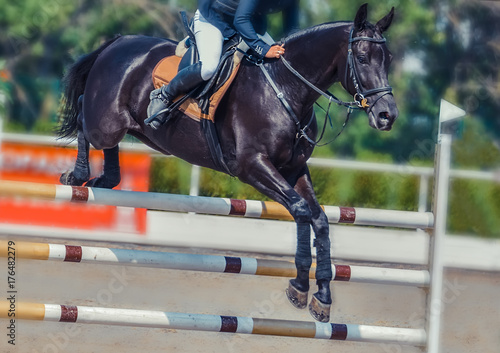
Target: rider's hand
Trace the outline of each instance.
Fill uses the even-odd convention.
[[[285,53],[285,51],[284,44],[280,45],[273,45],[266,54],[265,57],[268,58],[278,58]]]

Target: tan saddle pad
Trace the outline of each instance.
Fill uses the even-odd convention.
[[[221,100],[234,79],[239,68],[243,54],[237,51],[234,55],[234,61],[233,70],[225,83],[210,98],[210,102],[208,114],[204,114],[199,107],[196,100],[192,98],[188,98],[179,108],[184,114],[195,120],[206,119],[213,121],[216,110]],[[182,57],[175,55],[174,55],[163,58],[155,67],[152,74],[153,83],[155,88],[159,88],[164,85],[166,85],[174,78],[178,71],[178,67]]]

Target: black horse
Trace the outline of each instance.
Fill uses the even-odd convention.
[[[297,224],[296,278],[291,280],[286,291],[289,299],[296,307],[303,308],[307,305],[307,293],[309,289],[309,272],[312,262],[310,234],[311,225],[316,235],[314,244],[317,252],[316,280],[319,290],[314,294],[309,308],[314,318],[320,321],[328,321],[332,300],[329,286],[332,276],[328,219],[316,199],[306,161],[311,155],[315,146],[309,141],[317,136],[317,127],[312,107],[320,95],[318,90],[325,90],[337,81],[361,103],[365,97],[364,106],[370,126],[379,130],[388,131],[399,114],[387,78],[391,57],[382,35],[392,23],[394,9],[375,25],[368,23],[366,3],[358,10],[354,22],[340,22],[323,24],[298,32],[285,39],[286,61],[317,89],[312,88],[290,71],[281,60],[266,60],[263,64],[272,79],[282,92],[293,113],[286,109],[260,68],[244,60],[235,79],[217,110],[215,123],[225,161],[230,173],[286,207]],[[162,153],[174,155],[194,164],[224,172],[213,160],[200,123],[184,116],[180,111],[174,112],[171,120],[157,131],[145,126],[146,111],[153,86],[151,79],[152,70],[163,57],[174,54],[176,43],[168,40],[141,36],[121,36],[106,43],[95,51],[83,57],[71,67],[65,78],[65,101],[60,136],[77,135],[78,152],[75,169],[60,176],[63,184],[112,188],[119,184],[120,177],[118,144],[127,133]],[[90,173],[88,158],[89,142],[97,149],[104,149],[104,171],[102,175],[89,181]],[[290,115],[295,115],[300,124],[295,123]],[[310,139],[300,134],[301,129]]]

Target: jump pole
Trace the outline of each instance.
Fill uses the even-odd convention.
[[[435,226],[433,230],[429,251],[429,268],[431,276],[431,281],[427,303],[427,330],[428,336],[427,349],[427,353],[440,353],[440,336],[442,304],[443,272],[444,266],[443,257],[444,239],[446,231],[451,157],[451,148],[454,123],[459,119],[467,115],[465,111],[444,100],[441,100],[439,119],[439,125],[438,138],[436,146],[435,169],[434,202],[433,208],[435,216]]]
[[[279,203],[266,201],[244,200],[158,193],[115,190],[59,185],[30,183],[10,181],[0,181],[0,196],[15,197],[23,197],[61,201],[140,208],[178,212],[191,212],[203,214],[240,216],[252,218],[291,220],[292,218],[288,211]],[[330,224],[342,223],[358,225],[385,226],[403,228],[423,229],[432,228],[434,224],[433,214],[429,212],[418,212],[332,206],[323,206]]]
[[[189,271],[197,271],[254,275],[292,278],[296,276],[296,269],[293,262],[242,257],[232,257],[216,255],[206,255],[136,250],[41,243],[22,242],[16,241],[14,245],[16,258],[20,258],[36,260],[46,260],[79,263],[92,263],[106,265],[121,265],[137,267],[145,267]],[[424,287],[429,286],[429,272],[422,270],[413,270],[332,264],[333,279],[339,281]],[[0,257],[7,257],[8,249],[7,241],[0,239]],[[310,278],[315,280],[315,266],[310,270]]]
[[[12,304],[8,301],[1,301],[0,306],[0,318],[59,322],[70,323],[159,328],[249,334],[309,338],[380,343],[394,343],[418,346],[425,345],[426,334],[423,329],[398,328],[377,326],[296,321],[199,314],[191,314],[156,311],[93,307],[31,303],[19,303]],[[14,311],[15,317],[7,316]]]

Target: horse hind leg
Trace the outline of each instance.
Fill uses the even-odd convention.
[[[104,154],[104,167],[103,174],[88,181],[84,186],[91,187],[107,188],[111,189],[118,185],[121,181],[121,177],[119,161],[119,149],[118,145],[112,148],[103,150]]]
[[[77,119],[77,142],[78,148],[77,157],[73,171],[68,171],[62,174],[59,181],[64,185],[79,186],[84,184],[88,187],[113,188],[119,184],[121,180],[119,161],[119,147],[117,145],[109,149],[104,149],[104,173],[100,176],[89,180],[91,175],[90,171],[89,158],[90,143],[86,138],[83,129],[83,101],[84,95],[81,95],[78,100],[78,107],[79,113]]]
[[[80,112],[78,117],[77,144],[78,148],[77,157],[73,171],[68,171],[63,173],[60,178],[60,181],[63,185],[80,186],[82,185],[90,179],[89,152],[90,146],[89,142],[85,138],[82,128],[81,120],[82,116],[81,102],[83,96],[81,96],[79,100]]]
[[[119,162],[119,146],[104,150],[104,171],[102,175],[98,177],[90,179],[89,152],[89,143],[85,138],[82,132],[78,131],[78,152],[74,170],[63,173],[60,178],[60,182],[64,185],[81,186],[84,184],[88,187],[113,188],[119,184],[121,180],[121,176]]]

